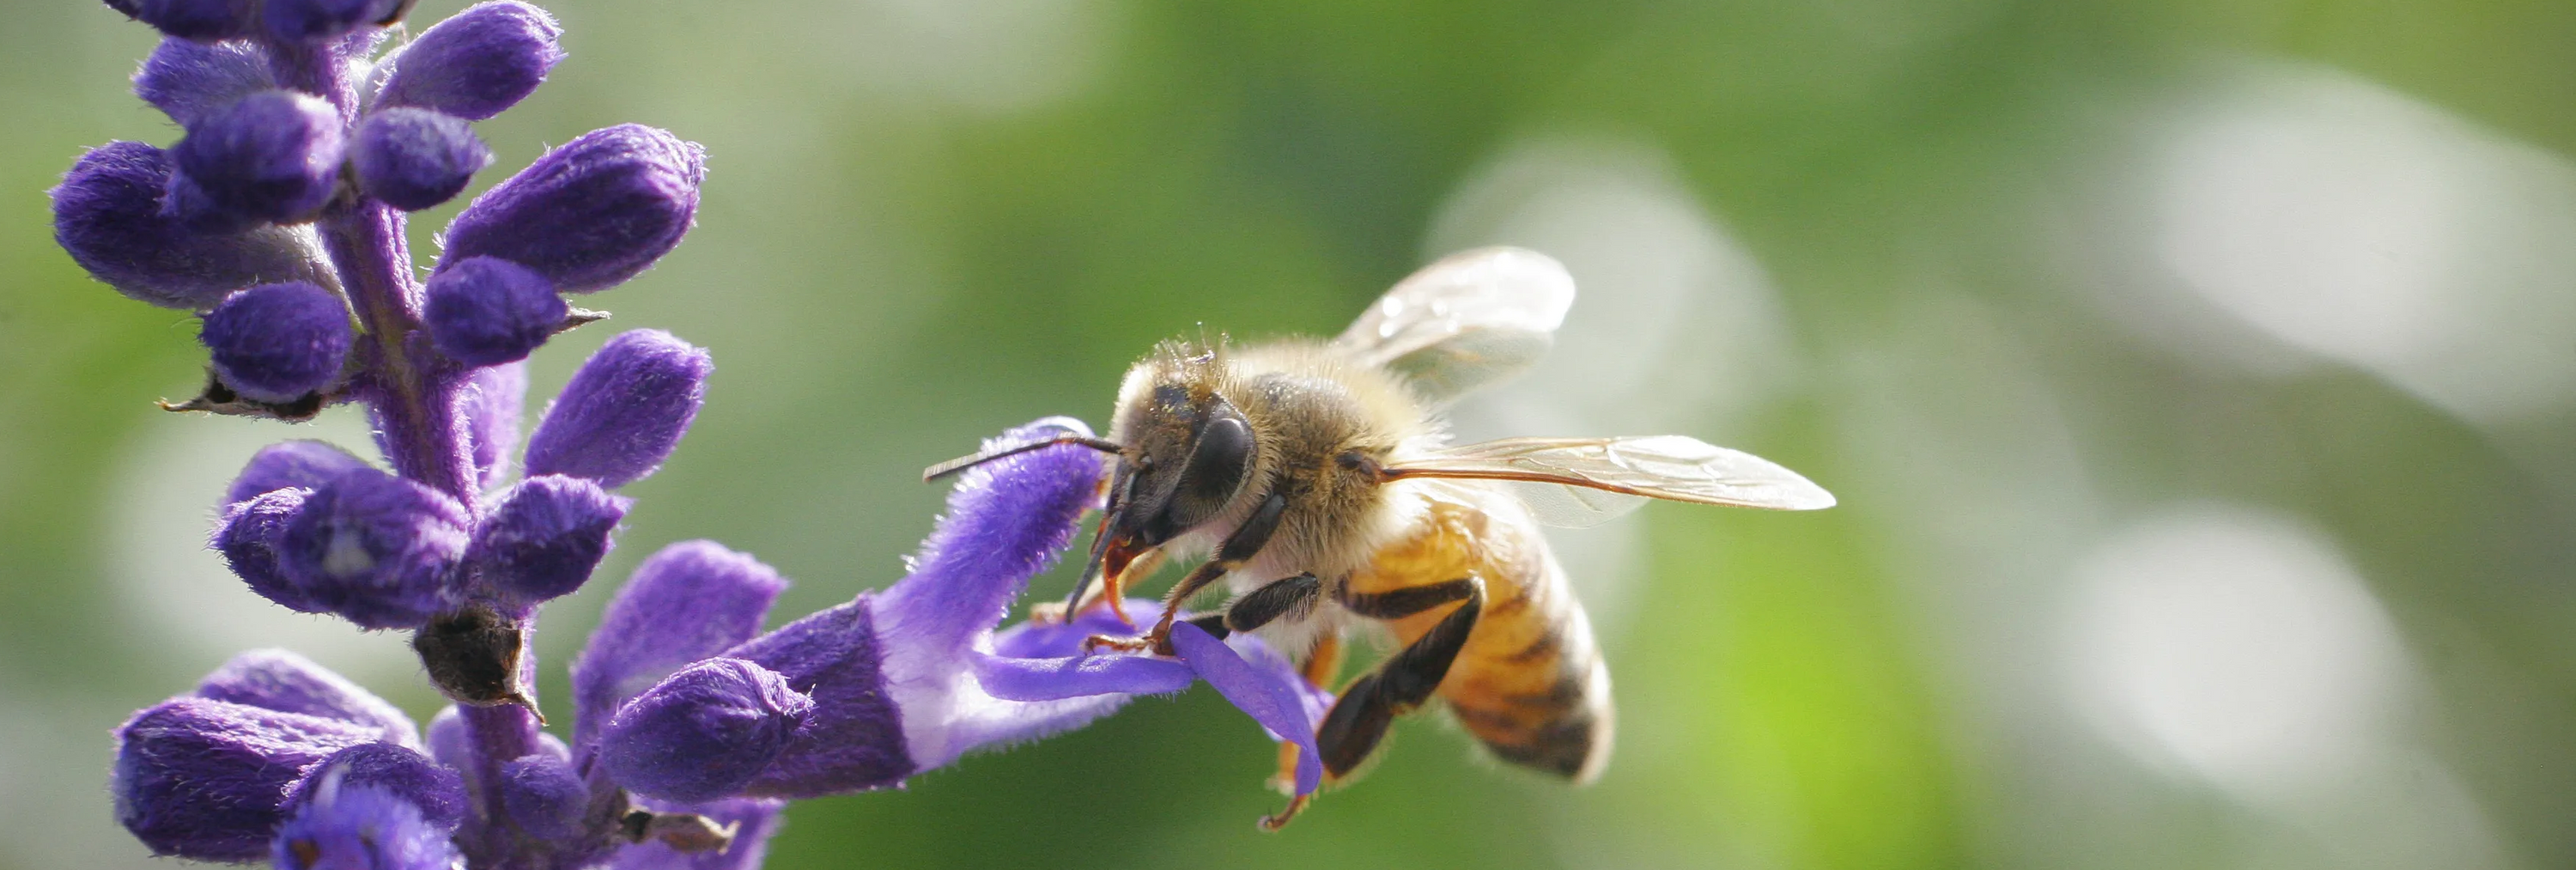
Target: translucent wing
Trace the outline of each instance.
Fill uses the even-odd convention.
[[[1683,435],[1605,438],[1510,438],[1453,447],[1391,464],[1384,469],[1386,479],[1437,478],[1504,480],[1698,503],[1784,510],[1813,510],[1835,505],[1834,496],[1795,472],[1750,454],[1714,446]],[[1590,507],[1592,512],[1614,517],[1622,506],[1584,493],[1562,493],[1578,508]],[[1547,516],[1562,506],[1526,498],[1543,520],[1566,518]]]
[[[1398,283],[1334,340],[1333,345],[1372,365],[1382,366],[1407,377],[1427,400],[1444,402],[1528,368],[1544,355],[1574,298],[1573,280],[1555,259],[1521,248],[1491,247],[1454,254],[1429,265]]]

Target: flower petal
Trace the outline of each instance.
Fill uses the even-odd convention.
[[[279,831],[267,855],[277,870],[448,870],[460,863],[450,837],[452,827],[438,825],[425,818],[420,808],[402,796],[381,787],[344,781],[327,772],[310,799],[300,804]]]
[[[1261,665],[1248,661],[1234,649],[1193,624],[1176,622],[1169,637],[1183,660],[1232,704],[1253,718],[1277,739],[1297,745],[1296,794],[1311,794],[1319,786],[1323,770],[1315,738],[1315,722],[1309,710],[1304,678],[1282,659],[1271,657]]]

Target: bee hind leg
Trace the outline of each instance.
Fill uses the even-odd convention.
[[[1471,577],[1368,595],[1345,595],[1339,601],[1360,616],[1393,620],[1453,602],[1463,602],[1430,630],[1343,691],[1318,730],[1317,741],[1327,773],[1337,780],[1359,767],[1381,741],[1395,717],[1410,712],[1428,700],[1442,682],[1481,615],[1485,594],[1482,579]]]

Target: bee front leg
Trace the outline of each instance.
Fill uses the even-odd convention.
[[[1423,635],[1343,692],[1318,729],[1317,742],[1328,774],[1337,780],[1359,767],[1381,741],[1395,717],[1414,710],[1431,697],[1442,682],[1481,615],[1485,594],[1482,579],[1471,577],[1368,595],[1344,595],[1339,601],[1356,614],[1378,619],[1398,619],[1453,602],[1464,602]]]
[[[1124,651],[1139,651],[1150,648],[1158,655],[1174,655],[1168,636],[1181,604],[1190,597],[1257,555],[1279,527],[1286,503],[1285,495],[1273,491],[1221,544],[1213,556],[1177,583],[1165,597],[1163,615],[1146,635],[1136,638],[1116,638],[1097,634],[1085,640],[1085,650],[1107,647]]]

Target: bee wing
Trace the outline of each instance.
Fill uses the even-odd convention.
[[[1832,494],[1792,471],[1751,454],[1714,446],[1686,436],[1657,436],[1598,438],[1510,438],[1453,447],[1389,464],[1382,472],[1387,479],[1422,478],[1488,479],[1707,504],[1785,510],[1814,510],[1835,505]],[[1575,508],[1569,517],[1544,500],[1530,500],[1540,520],[1569,519],[1580,525],[1589,514],[1604,520],[1634,506],[1584,492],[1557,492]]]
[[[1404,375],[1425,398],[1439,404],[1528,368],[1545,354],[1575,295],[1573,280],[1561,264],[1546,255],[1520,248],[1490,247],[1453,254],[1427,266],[1395,285],[1332,343],[1360,360]]]

